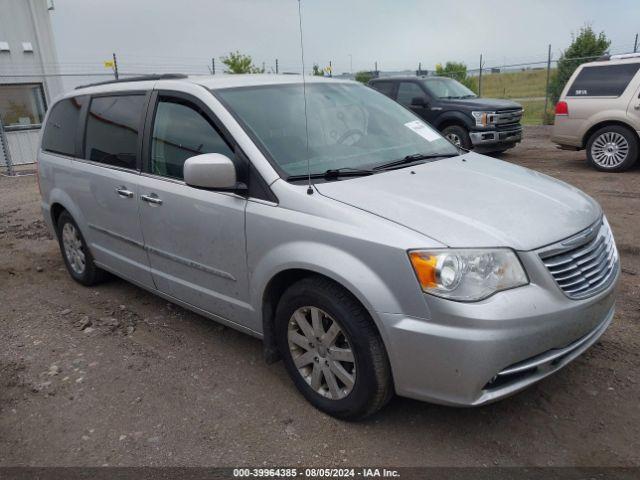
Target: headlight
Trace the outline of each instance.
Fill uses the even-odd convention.
[[[478,301],[500,291],[528,284],[528,279],[519,260],[513,251],[508,249],[444,249],[442,250],[416,250],[408,252],[410,260],[419,282],[424,292],[446,298],[459,301]]]
[[[471,113],[475,120],[477,127],[486,127],[495,123],[495,112],[491,111],[473,111]]]

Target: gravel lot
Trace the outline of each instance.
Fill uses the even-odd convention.
[[[315,410],[296,392],[281,363],[265,365],[260,342],[168,303],[117,278],[92,289],[75,284],[64,270],[57,244],[48,235],[39,210],[39,197],[35,177],[0,178],[0,465],[81,466],[97,465],[318,466],[345,465],[432,466],[531,465],[622,466],[640,465],[640,246],[640,168],[624,174],[602,174],[587,167],[584,152],[560,152],[549,143],[547,127],[528,127],[525,142],[502,158],[551,175],[585,190],[602,204],[614,231],[622,258],[623,272],[615,321],[599,342],[567,368],[518,395],[489,406],[472,409],[454,409],[398,398],[373,418],[361,423],[342,423]]]

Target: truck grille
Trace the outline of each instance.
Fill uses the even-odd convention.
[[[523,109],[519,108],[518,109],[514,109],[497,111],[494,115],[494,121],[496,125],[500,125],[515,124],[519,123],[523,114]]]
[[[581,299],[591,296],[605,289],[615,277],[619,262],[618,254],[613,236],[606,219],[599,224],[595,225],[575,236],[540,252],[540,257],[558,285],[570,299]]]

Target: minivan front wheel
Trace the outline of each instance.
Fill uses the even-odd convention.
[[[94,265],[93,257],[82,235],[78,226],[70,214],[66,210],[60,214],[57,223],[57,231],[59,244],[64,261],[68,271],[72,278],[78,282],[86,286],[90,286],[99,283],[105,278],[106,274],[104,271]]]
[[[586,146],[588,161],[593,167],[601,171],[617,172],[626,170],[632,167],[636,162],[638,158],[638,138],[636,134],[628,129],[618,125],[612,125],[601,128],[592,134],[589,139]]]
[[[341,419],[352,420],[363,418],[375,412],[384,406],[393,394],[389,362],[382,340],[367,312],[357,300],[341,287],[328,279],[314,276],[303,279],[286,290],[277,307],[275,322],[277,342],[287,370],[295,385],[308,401],[321,411]]]

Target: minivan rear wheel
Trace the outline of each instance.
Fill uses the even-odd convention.
[[[276,311],[275,327],[278,346],[288,372],[297,388],[310,403],[320,410],[335,417],[346,420],[360,419],[372,414],[384,406],[393,394],[390,368],[384,344],[368,313],[351,294],[329,279],[314,276],[303,279],[287,289],[281,298]]]
[[[632,167],[636,162],[638,158],[638,138],[636,134],[623,126],[615,125],[609,125],[599,129],[591,135],[586,145],[587,157],[590,164],[595,168],[601,171],[618,172],[626,170]]]
[[[103,281],[106,276],[106,272],[95,265],[93,257],[84,239],[76,222],[68,212],[64,211],[60,215],[57,222],[57,235],[62,255],[67,269],[72,278],[78,282],[86,286],[94,285]]]

